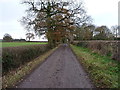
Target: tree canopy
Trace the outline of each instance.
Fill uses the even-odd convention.
[[[29,33],[26,34],[26,39],[28,39],[28,41],[31,41],[29,40],[34,39],[34,34],[29,32]]]
[[[7,33],[6,33],[3,38],[3,41],[7,42],[11,42],[13,39],[11,35]]]
[[[28,30],[34,30],[36,34],[37,35],[39,36],[45,34],[48,40],[50,46],[53,47],[58,43],[56,42],[62,42],[71,41],[73,38],[76,28],[76,26],[79,26],[86,22],[86,23],[90,21],[91,19],[86,13],[86,12],[83,6],[82,1],[78,3],[72,2],[72,1],[70,2],[62,0],[30,0],[26,0],[22,3],[28,5],[28,9],[26,10],[27,14],[27,16],[23,17],[22,22]]]

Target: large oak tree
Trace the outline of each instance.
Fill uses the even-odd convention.
[[[44,34],[45,34],[48,40],[50,46],[52,47],[56,46],[57,42],[61,42],[62,41],[64,42],[68,40],[69,41],[71,41],[76,29],[75,28],[83,23],[84,23],[90,20],[90,19],[89,15],[88,17],[85,10],[84,9],[83,5],[81,1],[78,3],[73,2],[69,2],[62,0],[30,0],[26,0],[22,3],[28,5],[28,9],[26,10],[27,14],[27,16],[23,17],[22,22],[28,30],[33,30],[34,28],[35,33],[40,36]]]

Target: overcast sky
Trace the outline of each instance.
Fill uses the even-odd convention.
[[[9,33],[13,38],[25,38],[26,31],[25,31],[24,27],[20,24],[19,20],[25,15],[25,11],[26,7],[24,5],[20,4],[21,0],[0,0],[0,39],[2,39],[5,33]],[[119,24],[118,23],[118,1],[120,0],[82,0],[84,1],[84,5],[86,8],[88,15],[90,15],[93,19],[93,24],[98,25],[96,26],[106,25],[110,28],[111,26]]]

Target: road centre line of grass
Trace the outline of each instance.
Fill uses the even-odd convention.
[[[111,59],[110,58],[106,56],[102,56],[96,53],[94,53],[90,50],[86,48],[76,46],[72,45],[71,46],[71,47],[73,51],[77,57],[80,62],[83,66],[87,72],[88,72],[91,79],[95,85],[96,87],[103,88],[118,88],[119,86],[118,78],[119,76],[119,67],[120,63]]]

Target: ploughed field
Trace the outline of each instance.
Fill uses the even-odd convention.
[[[1,44],[1,42],[0,42],[0,47],[17,47],[17,46],[26,46],[26,45],[38,45],[38,44],[47,44],[47,42],[2,42],[2,44]],[[2,46],[1,46],[2,45]]]

